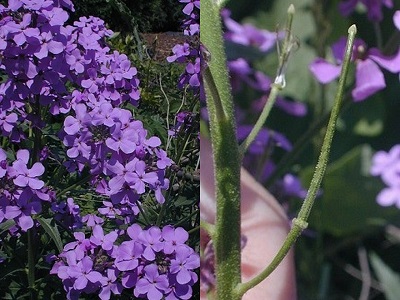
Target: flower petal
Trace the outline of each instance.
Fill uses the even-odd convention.
[[[341,66],[337,66],[332,64],[321,58],[318,58],[312,62],[309,66],[309,69],[317,80],[322,83],[325,84],[330,82],[337,78],[340,74]]]
[[[363,100],[377,92],[382,89],[386,87],[384,76],[376,63],[369,59],[362,61],[358,61],[356,68],[356,87],[352,90],[352,95],[355,101],[359,101]]]
[[[397,73],[400,72],[400,48],[396,54],[389,57],[382,55],[378,49],[374,48],[369,50],[369,57],[373,60],[383,68],[393,73]]]
[[[395,25],[400,31],[400,10],[397,10],[394,14],[393,19]]]

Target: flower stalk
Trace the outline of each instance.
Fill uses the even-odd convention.
[[[252,143],[263,126],[265,122],[268,117],[271,110],[275,103],[278,93],[286,86],[285,73],[287,68],[290,55],[292,53],[294,44],[293,40],[292,31],[292,26],[295,10],[295,9],[292,3],[288,8],[287,17],[286,27],[285,29],[286,33],[283,45],[283,48],[279,58],[279,63],[275,80],[271,85],[271,89],[267,100],[262,112],[259,117],[247,138],[243,142],[240,146],[240,154],[242,158],[250,145]]]
[[[356,26],[352,25],[349,29],[344,60],[341,71],[338,88],[336,93],[334,105],[330,117],[320,154],[307,195],[299,212],[297,218],[293,219],[292,227],[288,235],[281,248],[268,266],[258,275],[249,281],[238,286],[237,291],[238,295],[242,295],[247,291],[257,285],[271,274],[281,262],[294,244],[301,233],[308,225],[307,221],[323,178],[327,166],[330,150],[338,116],[342,102],[344,89],[351,58],[355,37],[357,30]]]
[[[240,163],[239,149],[236,138],[236,128],[231,91],[222,36],[222,26],[220,16],[220,7],[214,0],[203,0],[200,18],[201,43],[212,54],[203,71],[208,110],[210,122],[210,131],[214,161],[214,170],[216,185],[216,193],[217,209],[214,236],[215,258],[216,256],[217,299],[240,300],[239,296],[234,293],[234,288],[241,282],[240,259],[241,248],[240,241]]]

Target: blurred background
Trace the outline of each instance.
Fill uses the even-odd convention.
[[[381,67],[387,86],[361,101],[354,101],[352,93],[356,80],[354,63],[347,84],[343,106],[333,143],[330,162],[320,193],[310,217],[310,225],[296,245],[297,282],[299,299],[400,299],[400,201],[400,191],[391,190],[392,204],[377,204],[377,195],[387,186],[380,177],[370,175],[375,153],[386,154],[392,147],[400,143],[400,93],[399,72],[392,73]],[[285,208],[289,217],[293,218],[301,205],[318,157],[327,120],[332,104],[337,85],[336,81],[326,84],[320,84],[309,70],[309,65],[318,57],[334,62],[331,46],[342,36],[346,36],[348,27],[354,23],[358,28],[358,37],[366,43],[365,54],[359,61],[367,59],[368,49],[376,48],[387,57],[398,54],[400,42],[400,31],[394,26],[393,17],[395,11],[400,9],[400,1],[360,1],[348,16],[344,16],[339,9],[340,4],[358,1],[292,1],[286,0],[274,1],[234,0],[226,4],[231,13],[229,18],[242,24],[250,24],[260,29],[265,29],[274,34],[284,29],[287,9],[291,2],[296,8],[292,33],[298,49],[292,53],[286,75],[286,84],[281,102],[273,108],[265,127],[265,132],[254,142],[245,159],[245,167],[268,189],[273,193]],[[261,51],[256,42],[252,45],[237,44],[226,34],[226,49],[234,88],[237,113],[239,139],[256,120],[269,89],[261,87],[263,81],[268,86],[275,76],[278,60],[275,45],[267,51]],[[382,12],[381,18],[372,20],[368,12],[373,7],[367,5],[374,5],[375,9]],[[246,68],[239,66],[238,59],[243,59],[247,64]],[[400,161],[400,157],[392,157],[393,166]],[[226,32],[233,33],[232,28],[227,25]]]

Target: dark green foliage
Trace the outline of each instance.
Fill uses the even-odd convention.
[[[180,24],[183,15],[181,11],[183,6],[175,0],[153,0],[149,1],[133,0],[120,0],[115,2],[120,2],[128,8],[136,22],[140,32],[155,32],[178,31],[180,30]],[[79,1],[74,1],[76,11],[74,16],[96,16],[104,19],[110,28],[115,31],[126,32],[126,33],[131,32],[132,28],[129,21],[121,17],[116,7],[112,2],[116,0],[81,0]]]

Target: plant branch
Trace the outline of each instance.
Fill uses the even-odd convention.
[[[279,64],[275,81],[271,86],[271,90],[266,103],[261,114],[258,119],[255,125],[248,136],[243,142],[240,146],[240,154],[242,158],[250,145],[254,140],[266,121],[273,106],[274,105],[279,91],[283,89],[286,85],[285,80],[285,72],[287,68],[289,57],[293,49],[293,43],[291,31],[292,31],[292,24],[295,11],[293,4],[288,7],[288,14],[286,26],[286,33],[282,52],[279,58]]]
[[[335,98],[335,102],[331,114],[320,154],[310,186],[305,200],[298,214],[297,218],[293,219],[291,231],[290,229],[288,235],[281,248],[268,266],[258,275],[246,283],[240,284],[236,290],[237,294],[241,296],[247,291],[257,285],[271,274],[281,262],[294,244],[301,233],[308,225],[307,220],[314,202],[327,166],[331,145],[336,125],[336,121],[338,117],[343,96],[344,88],[350,62],[355,37],[357,30],[355,25],[351,25],[349,29],[344,60],[341,71],[338,88]]]
[[[220,15],[220,5],[214,0],[203,0],[200,15],[200,21],[201,41],[205,49],[210,53],[211,57],[203,68],[205,90],[210,123],[210,133],[214,160],[215,188],[217,205],[215,231],[213,237],[216,262],[216,281],[217,299],[222,300],[240,300],[232,291],[241,281],[240,259],[241,247],[240,220],[240,165],[239,149],[236,138],[236,128],[232,95],[226,63],[226,58],[222,35],[222,27]]]

